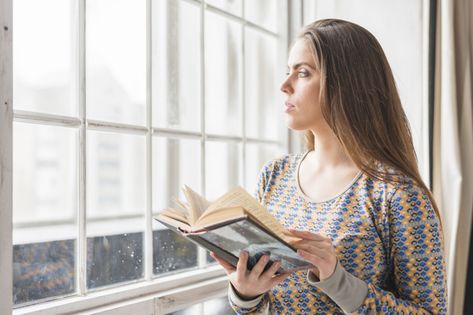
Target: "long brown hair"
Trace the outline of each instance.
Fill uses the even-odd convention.
[[[320,73],[320,101],[322,113],[326,121],[340,141],[351,158],[360,169],[371,177],[390,182],[404,180],[408,176],[427,193],[440,220],[438,208],[430,191],[421,178],[419,171],[408,120],[403,109],[391,69],[381,46],[374,36],[361,26],[347,21],[335,19],[324,19],[305,26],[297,39],[304,39],[312,51],[316,65]],[[308,130],[304,133],[307,150],[314,150],[314,134]],[[380,163],[392,168],[402,176],[395,176],[379,167]]]

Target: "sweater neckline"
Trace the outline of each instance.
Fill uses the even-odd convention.
[[[350,183],[339,193],[336,194],[336,195],[325,200],[321,200],[321,201],[313,199],[304,193],[300,185],[299,175],[300,167],[302,163],[302,162],[310,151],[311,150],[307,150],[306,152],[301,155],[301,157],[297,163],[295,174],[295,185],[298,192],[303,198],[312,203],[317,204],[321,204],[331,202],[346,194],[349,190],[351,190],[356,183],[361,177],[363,173],[361,170],[360,170]]]

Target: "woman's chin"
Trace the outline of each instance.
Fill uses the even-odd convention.
[[[287,127],[288,128],[294,131],[303,131],[307,129],[306,127],[301,124],[299,124],[291,119],[287,119],[286,123]]]

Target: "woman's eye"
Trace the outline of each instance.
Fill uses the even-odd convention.
[[[306,71],[300,71],[299,73],[298,71],[298,76],[302,78],[306,77],[308,76],[308,72]]]

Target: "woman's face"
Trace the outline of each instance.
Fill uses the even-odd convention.
[[[326,124],[321,112],[319,99],[320,83],[320,74],[316,69],[313,56],[304,39],[298,39],[290,50],[288,61],[288,74],[286,79],[282,84],[280,88],[286,97],[285,107],[285,111],[287,115],[287,123],[289,128],[295,130],[305,130],[310,129],[314,131],[319,128],[321,124]]]

